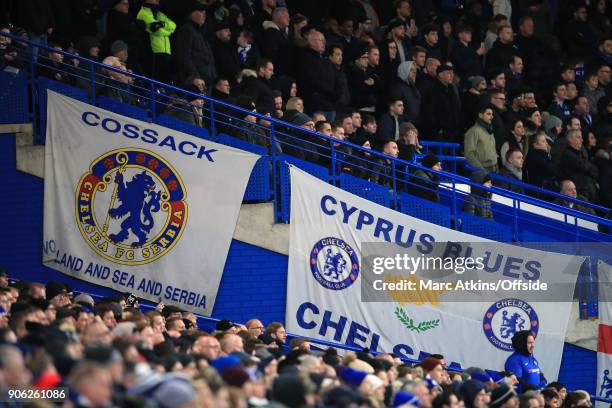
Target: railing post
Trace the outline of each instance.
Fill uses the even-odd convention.
[[[38,84],[38,79],[36,75],[36,67],[33,55],[33,52],[30,46],[28,54],[30,73],[31,100],[32,112],[32,120],[33,126],[34,136],[37,142],[41,144],[43,143],[42,136],[41,121],[38,114],[39,107],[38,102],[39,102],[37,96],[39,95]]]
[[[90,63],[89,66],[89,70],[90,90],[90,99],[94,105],[96,104],[97,100],[96,96],[95,81],[95,71],[94,64]]]
[[[451,178],[452,188],[451,214],[454,221],[453,225],[455,230],[459,230],[459,224],[457,208],[457,199],[456,186],[456,182],[454,178]]]
[[[278,160],[276,153],[276,137],[275,122],[271,122],[270,131],[270,150],[272,169],[272,190],[273,199],[274,215],[275,223],[280,221],[280,217],[279,210],[280,203],[278,201],[279,194],[277,192],[277,172],[278,168],[277,164]]]
[[[399,210],[398,203],[397,182],[396,171],[396,167],[395,160],[392,160],[391,163],[392,176],[393,194],[393,201],[395,211]]]
[[[213,138],[213,140],[216,140],[216,129],[215,108],[213,100],[211,98],[210,103],[210,109],[211,129],[210,127],[211,138]]]
[[[513,199],[513,234],[514,238],[517,242],[519,241],[518,236],[519,238],[518,223],[518,199],[514,198]]]
[[[149,93],[150,106],[152,121],[157,124],[157,102],[155,84],[154,82],[150,82]]]

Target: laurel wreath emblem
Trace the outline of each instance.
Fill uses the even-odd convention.
[[[440,319],[429,320],[425,321],[415,324],[415,321],[409,316],[406,313],[401,307],[396,307],[395,314],[400,321],[408,330],[413,331],[420,333],[433,329],[439,326],[440,322]]]

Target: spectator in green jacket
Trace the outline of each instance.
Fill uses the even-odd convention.
[[[498,168],[498,157],[492,124],[493,116],[493,108],[489,105],[482,105],[478,110],[478,117],[474,125],[465,133],[464,140],[464,154],[470,165],[470,166],[484,170],[487,172],[497,172]]]
[[[170,82],[172,69],[170,37],[176,29],[176,24],[164,14],[160,10],[159,0],[146,0],[137,15],[137,19],[143,21],[149,34],[151,47],[153,55],[153,61],[152,76],[156,79],[163,82]]]

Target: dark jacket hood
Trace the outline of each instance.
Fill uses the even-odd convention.
[[[526,330],[516,332],[512,339],[512,344],[515,351],[525,356],[529,356],[531,354],[527,350],[527,339],[531,332]]]

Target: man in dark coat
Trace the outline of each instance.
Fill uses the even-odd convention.
[[[457,30],[458,42],[456,42],[451,52],[451,59],[454,65],[457,74],[459,75],[464,86],[468,84],[468,78],[474,76],[483,76],[482,68],[481,57],[484,52],[484,47],[480,47],[477,51],[470,45],[472,40],[472,28],[466,25],[460,25]]]
[[[273,62],[275,69],[277,75],[285,75],[290,73],[292,53],[292,45],[289,30],[289,25],[290,19],[288,10],[284,7],[277,7],[272,13],[272,20],[263,22],[263,39],[261,46],[262,55],[268,58]]]
[[[188,21],[183,24],[177,31],[175,40],[176,46],[176,55],[178,64],[179,80],[182,82],[187,78],[191,76],[198,76],[205,80],[206,83],[212,83],[213,79],[217,76],[214,57],[210,46],[203,33],[202,28],[206,20],[206,12],[204,6],[194,1],[193,10]]]
[[[437,67],[437,83],[423,95],[421,110],[421,118],[423,126],[423,136],[427,140],[454,142],[459,141],[462,134],[461,108],[459,98],[452,84],[454,75],[453,68],[448,65],[444,64]]]
[[[379,149],[389,140],[397,141],[399,138],[399,131],[404,111],[404,105],[401,98],[393,97],[389,99],[388,105],[389,110],[379,118],[378,123],[376,136],[373,148]]]
[[[520,55],[518,48],[513,43],[513,29],[509,26],[503,26],[498,29],[498,38],[493,45],[493,46],[486,55],[485,71],[488,72],[495,68],[505,68],[510,61],[513,55]]]
[[[269,111],[273,112],[275,108],[274,99],[272,92],[273,88],[271,83],[271,79],[274,74],[274,64],[268,59],[263,59],[259,65],[257,73],[257,78],[246,78],[243,82],[243,94],[249,96],[255,101],[257,108],[266,107]]]
[[[598,169],[588,158],[585,151],[582,147],[582,134],[580,130],[572,129],[568,131],[566,136],[568,144],[562,155],[559,165],[559,179],[567,179],[572,180],[575,184],[579,195],[585,196],[587,200],[596,202],[598,197],[596,182],[598,175]]]
[[[533,136],[531,147],[528,152],[525,163],[525,169],[528,182],[531,184],[541,188],[552,188],[556,172],[549,154],[550,147],[546,140],[546,135],[543,133],[538,133]]]
[[[324,56],[325,48],[325,36],[320,32],[316,31],[312,31],[308,37],[308,47],[303,50],[299,56],[299,61],[297,67],[297,76],[299,83],[298,87],[304,99],[306,111],[311,112],[317,110],[328,113],[335,112],[337,98],[336,89],[336,71],[330,60]]]
[[[219,76],[223,76],[227,78],[235,78],[240,70],[240,62],[236,45],[232,40],[232,35],[229,24],[226,22],[219,22],[215,28],[214,37],[211,42],[211,47],[216,65],[216,71]]]
[[[409,185],[409,192],[413,195],[420,197],[433,202],[440,202],[440,198],[438,192],[439,176],[428,171],[420,169],[416,169]],[[442,167],[440,159],[436,156],[430,153],[421,160],[421,166],[437,171],[441,171]]]
[[[144,65],[149,59],[150,55],[146,53],[151,49],[147,46],[148,38],[143,28],[140,28],[136,21],[129,13],[129,0],[120,0],[115,2],[115,6],[108,12],[106,23],[106,34],[105,43],[109,46],[116,41],[121,40],[128,44],[130,56],[130,62],[129,67],[137,72],[141,72]]]
[[[416,73],[416,63],[412,61],[405,61],[398,66],[397,73],[397,79],[390,89],[389,93],[391,98],[399,98],[403,101],[404,107],[404,113],[403,117],[404,121],[410,122],[419,128],[420,124],[420,116],[421,94],[415,85]]]

